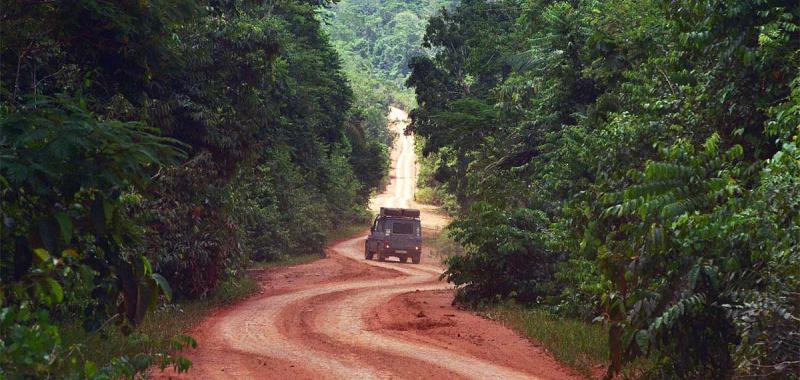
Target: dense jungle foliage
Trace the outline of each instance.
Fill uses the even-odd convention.
[[[792,0],[586,0],[564,1],[528,0],[463,0],[457,7],[430,18],[422,45],[436,54],[412,59],[409,85],[415,89],[418,103],[410,129],[424,140],[423,154],[434,164],[425,180],[454,205],[453,236],[468,252],[450,260],[446,278],[460,287],[459,300],[473,304],[509,298],[563,315],[608,323],[610,328],[611,376],[640,358],[648,358],[644,376],[654,378],[797,378],[800,373],[800,80],[800,3]]]
[[[0,199],[2,203],[0,274],[0,378],[114,378],[134,376],[152,365],[188,367],[186,360],[158,352],[117,358],[108,363],[94,363],[80,344],[66,344],[61,337],[61,324],[78,322],[89,333],[113,324],[129,334],[142,322],[148,309],[171,299],[201,298],[211,294],[223,279],[241,276],[250,260],[273,260],[287,254],[321,253],[327,229],[366,217],[365,205],[371,191],[380,184],[389,166],[385,140],[364,133],[365,120],[352,111],[353,95],[340,66],[340,60],[317,19],[317,9],[330,5],[328,1],[293,0],[277,1],[218,0],[28,1],[5,1],[0,9],[2,53],[0,57]],[[174,348],[194,344],[190,338],[178,337]]]
[[[413,92],[403,85],[410,72],[409,64],[411,57],[430,54],[421,44],[427,18],[439,11],[442,7],[450,6],[456,1],[450,0],[342,0],[319,13],[333,44],[342,57],[344,71],[351,82],[357,110],[365,121],[365,131],[371,138],[380,139],[390,145],[393,138],[386,128],[386,106],[394,105],[408,110],[415,105]]]

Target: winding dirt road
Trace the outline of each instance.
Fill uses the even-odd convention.
[[[450,306],[453,294],[451,286],[438,280],[442,268],[423,252],[423,263],[418,265],[363,260],[364,236],[333,243],[326,258],[306,265],[262,271],[257,274],[262,287],[261,292],[245,301],[215,312],[190,332],[199,343],[198,349],[184,353],[195,363],[187,375],[161,374],[161,378],[214,379],[379,379],[392,378],[415,379],[576,379],[580,377],[559,364],[543,350],[496,323]],[[371,207],[387,206],[402,207],[416,206],[413,202],[416,172],[413,138],[402,133],[408,115],[398,109],[391,109],[392,128],[400,134],[392,155],[394,173],[388,191],[372,200]],[[430,208],[423,208],[423,228],[438,228],[447,220]]]

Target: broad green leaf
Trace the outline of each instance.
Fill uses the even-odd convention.
[[[637,343],[639,347],[642,351],[647,352],[650,342],[650,332],[646,330],[640,330],[636,333],[635,338]]]
[[[72,238],[73,230],[73,226],[72,222],[69,217],[65,212],[58,212],[55,216],[60,228],[62,237],[65,243],[69,244]]]
[[[79,258],[79,254],[78,253],[75,249],[71,248],[69,248],[62,251],[62,257]]]
[[[698,265],[694,265],[691,269],[688,277],[689,281],[690,289],[694,290],[696,287],[697,281],[699,274],[700,270],[700,266]]]
[[[97,373],[97,367],[95,363],[89,360],[88,360],[84,362],[84,374],[86,378],[93,378]]]
[[[172,290],[167,280],[161,275],[157,273],[153,273],[151,276],[167,299],[170,303],[172,299]]]
[[[142,261],[143,274],[144,276],[148,276],[153,273],[152,267],[148,259],[144,256],[140,256],[141,261]]]
[[[33,250],[33,251],[36,257],[42,262],[43,262],[47,261],[51,257],[47,250],[42,248],[37,248]]]
[[[54,298],[56,303],[59,303],[63,301],[63,290],[61,286],[55,279],[51,278],[46,278],[44,282],[48,285],[49,292]]]

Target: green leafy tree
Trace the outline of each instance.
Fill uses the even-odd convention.
[[[119,315],[118,322],[127,332],[141,322],[147,309],[155,305],[161,293],[170,298],[171,290],[165,278],[154,272],[148,258],[127,250],[125,246],[138,237],[140,228],[131,221],[126,205],[136,192],[144,190],[156,169],[182,158],[177,141],[156,136],[140,123],[100,120],[73,98],[42,98],[2,117],[3,142],[0,146],[3,217],[0,298],[2,312],[0,331],[13,339],[0,343],[0,356],[7,375],[13,378],[55,376],[57,368],[70,365],[71,347],[61,345],[59,332],[52,319],[59,314],[76,312],[90,326],[102,324],[108,316]],[[84,300],[76,299],[66,292],[92,295]]]
[[[423,153],[439,166],[429,172],[438,190],[454,198],[459,212],[454,236],[465,245],[466,255],[450,260],[449,279],[459,285],[460,299],[476,304],[511,297],[567,316],[605,320],[610,324],[611,364],[607,377],[615,376],[636,358],[650,356],[655,364],[644,373],[655,378],[714,378],[736,376],[795,377],[796,332],[796,241],[790,226],[796,218],[794,192],[789,190],[797,131],[797,79],[800,7],[790,2],[547,1],[465,2],[429,21],[424,39],[436,54],[414,58],[408,83],[416,90],[418,108],[412,111],[412,129],[426,140]],[[541,215],[536,223],[520,225],[518,215]]]
[[[251,259],[273,259],[287,255],[322,252],[328,228],[364,217],[367,195],[377,187],[386,170],[386,151],[365,135],[352,107],[353,97],[336,53],[317,20],[317,11],[330,2],[187,1],[52,2],[13,2],[0,9],[2,50],[0,60],[0,126],[0,172],[3,215],[0,298],[0,332],[14,339],[0,341],[0,377],[120,378],[138,376],[153,365],[187,368],[188,361],[138,345],[142,351],[97,364],[61,337],[64,324],[76,322],[89,335],[116,323],[128,334],[142,321],[148,308],[173,299],[208,297],[224,280],[238,277]],[[179,338],[174,349],[193,344],[190,339]],[[263,236],[275,237],[276,241],[264,246]],[[287,194],[275,189],[303,189]],[[373,107],[369,116],[377,124]]]

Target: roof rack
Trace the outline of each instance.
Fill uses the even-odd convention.
[[[395,208],[381,207],[380,210],[380,215],[383,216],[395,217],[416,218],[420,218],[420,210],[416,209],[399,208]]]

